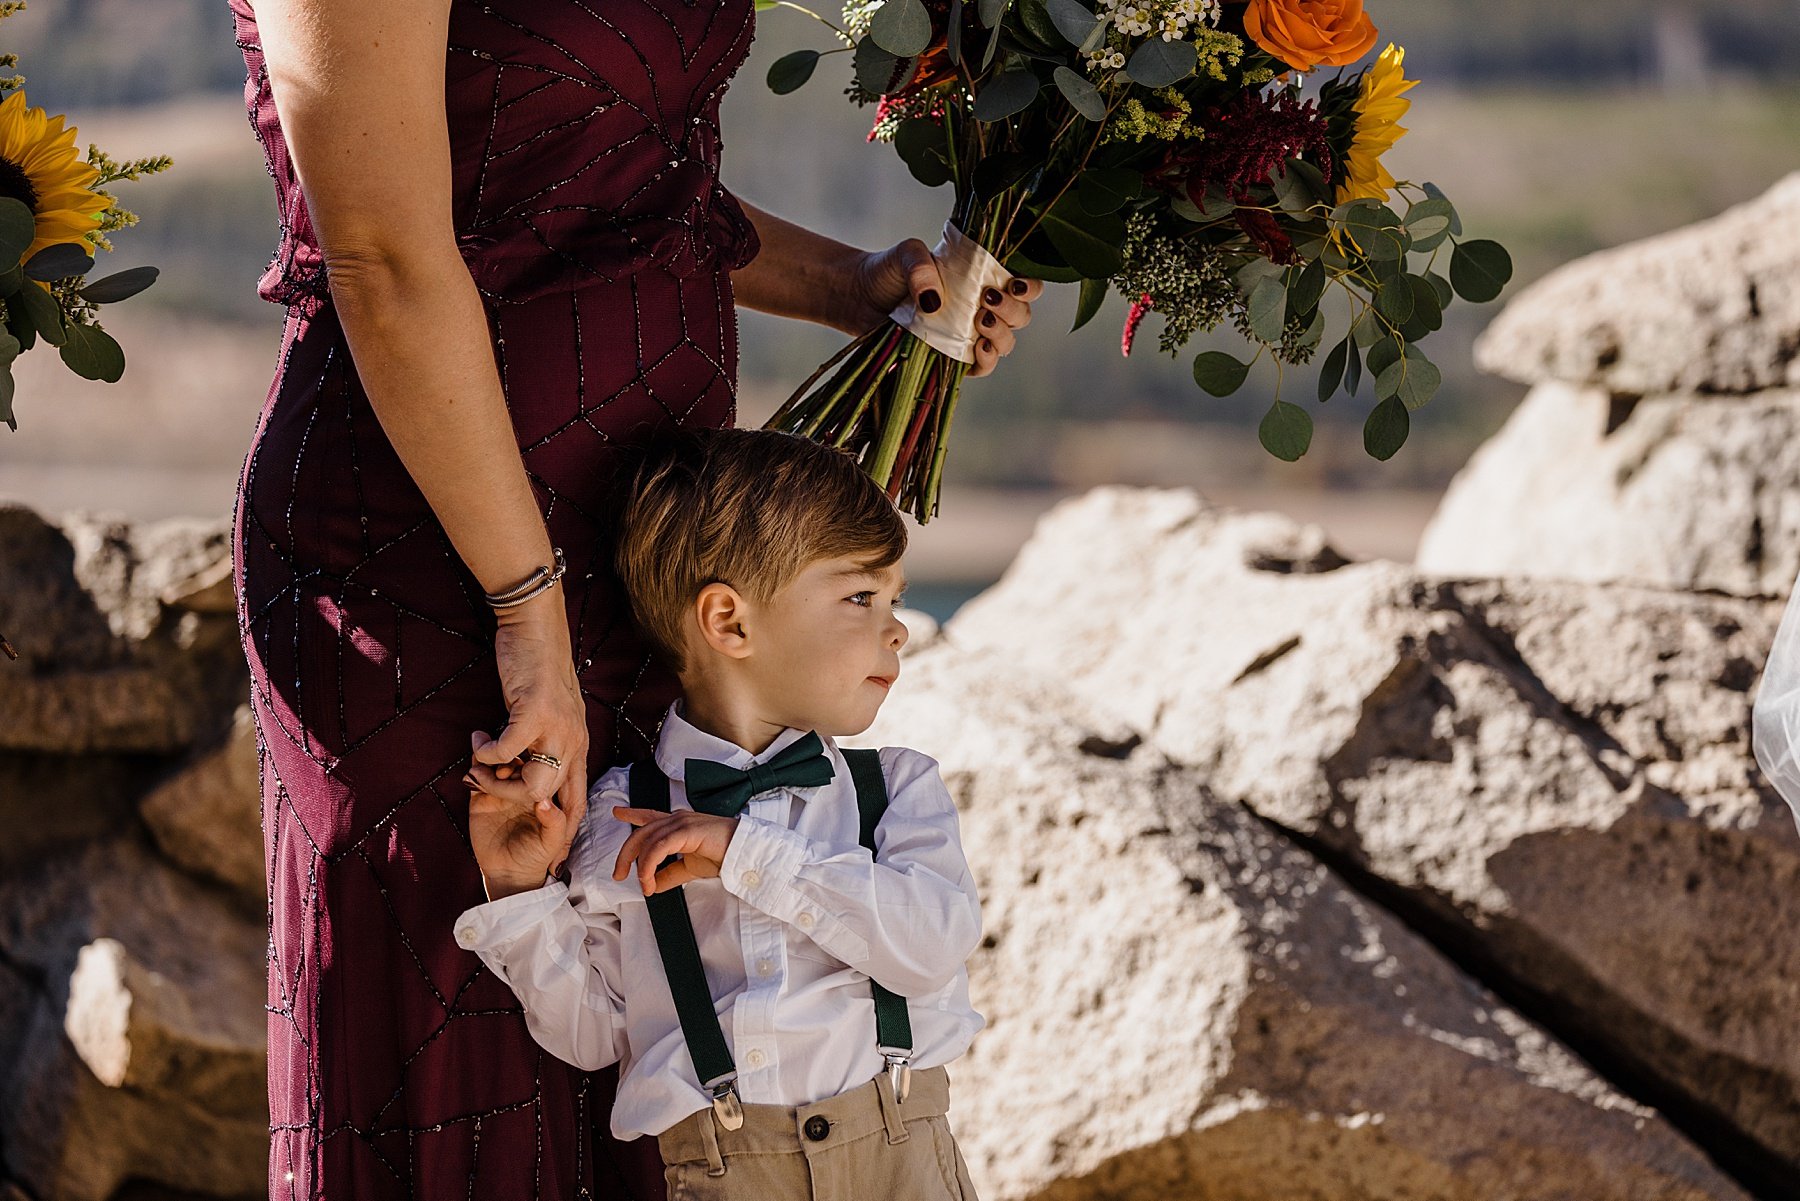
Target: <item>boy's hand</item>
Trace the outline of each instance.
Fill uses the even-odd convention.
[[[553,863],[562,856],[568,839],[569,816],[552,800],[546,799],[533,803],[504,798],[472,788],[470,798],[469,833],[490,901],[541,887]]]
[[[723,858],[738,825],[737,819],[685,810],[669,813],[614,805],[613,816],[640,828],[632,831],[619,851],[612,877],[621,882],[635,867],[645,897],[674,888],[690,880],[719,877]],[[657,870],[665,856],[680,853],[681,859]]]

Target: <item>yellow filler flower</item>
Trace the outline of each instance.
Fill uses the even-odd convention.
[[[100,173],[77,154],[74,147],[76,127],[63,128],[64,116],[47,117],[44,108],[26,107],[23,89],[14,91],[0,103],[0,194],[23,201],[35,214],[35,237],[22,259],[27,260],[45,247],[62,242],[85,242],[84,235],[100,226],[103,212],[113,204],[112,199],[89,189]]]
[[[1352,107],[1356,115],[1352,142],[1342,166],[1334,202],[1367,197],[1385,202],[1396,181],[1381,163],[1381,158],[1407,130],[1398,124],[1412,103],[1401,95],[1420,81],[1404,78],[1402,68],[1404,50],[1391,42],[1362,77],[1360,92]]]

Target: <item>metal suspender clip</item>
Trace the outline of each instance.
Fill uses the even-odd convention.
[[[911,1076],[910,1060],[913,1053],[911,1048],[884,1047],[878,1047],[887,1066],[890,1080],[897,1103],[904,1104],[910,1092]]]
[[[717,1122],[726,1130],[737,1130],[743,1126],[744,1114],[736,1087],[736,1071],[716,1079],[705,1085],[712,1097],[712,1105]]]

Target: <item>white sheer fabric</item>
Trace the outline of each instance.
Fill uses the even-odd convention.
[[[1760,768],[1795,813],[1796,825],[1800,827],[1800,580],[1798,580],[1778,629],[1766,663],[1752,717],[1753,750]]]

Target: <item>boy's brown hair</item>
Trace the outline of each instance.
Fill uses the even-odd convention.
[[[849,454],[797,435],[773,430],[701,428],[665,433],[625,457],[618,500],[615,563],[639,626],[677,672],[685,671],[684,640],[696,596],[707,583],[724,582],[752,600],[766,602],[809,564],[823,558],[851,557],[873,572],[900,561],[909,537],[901,514],[882,489]]]

